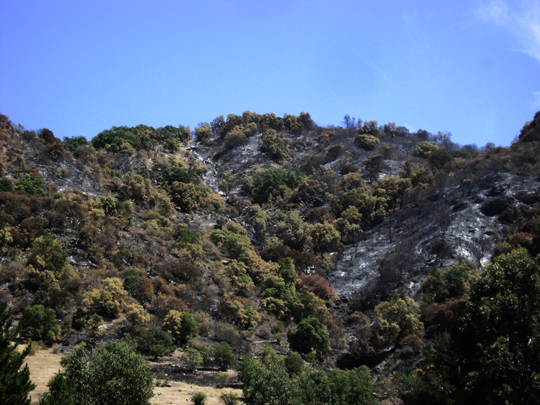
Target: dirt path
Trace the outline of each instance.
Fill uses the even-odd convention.
[[[215,376],[222,373],[210,372],[198,372],[195,379],[193,375],[182,375],[182,373],[170,373],[169,375],[172,379],[167,387],[154,387],[154,396],[149,402],[154,405],[184,404],[191,404],[191,396],[197,392],[204,392],[207,396],[206,404],[219,404],[219,397],[222,392],[234,392],[240,397],[242,393],[240,389],[218,388],[211,386]],[[32,382],[36,384],[36,388],[31,392],[32,404],[37,404],[39,399],[38,395],[47,391],[47,384],[52,377],[61,369],[60,360],[65,355],[54,353],[53,349],[39,350],[36,354],[26,357],[27,363],[30,369],[30,377]],[[149,364],[154,370],[156,366],[169,367],[178,362],[178,358],[172,357],[158,363],[149,362]],[[235,373],[230,369],[229,374],[232,380],[235,376]],[[189,381],[191,378],[200,384],[195,384]],[[185,377],[188,382],[181,380]]]

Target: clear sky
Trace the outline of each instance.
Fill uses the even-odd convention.
[[[509,145],[524,123],[532,119],[540,107],[540,0],[414,0],[400,1],[378,0],[69,0],[0,0],[0,112],[29,129],[50,128],[58,138],[84,135],[88,139],[113,126],[146,124],[154,127],[188,125],[193,126],[230,113],[240,114],[247,109],[258,113],[297,114],[307,110],[318,125],[341,125],[345,114],[365,120],[376,120],[381,124],[392,122],[416,130],[452,132],[454,143]]]

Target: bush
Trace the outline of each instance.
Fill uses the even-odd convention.
[[[60,331],[60,327],[57,320],[55,311],[50,308],[45,309],[42,305],[27,306],[23,311],[23,315],[19,323],[19,325],[21,336],[27,337],[36,340],[42,340],[48,343],[51,343],[56,340],[57,336]]]
[[[251,184],[247,185],[251,192],[252,197],[255,203],[262,204],[275,201],[276,199],[284,197],[287,190],[296,188],[300,182],[301,174],[290,171],[285,171],[277,169],[270,169],[251,179]]]
[[[270,130],[265,131],[262,139],[259,143],[259,147],[262,152],[267,154],[270,158],[278,161],[282,160],[288,156],[288,139],[279,134],[273,129],[268,129]]]
[[[195,371],[197,367],[202,361],[202,357],[198,350],[194,348],[187,348],[182,356],[182,359],[190,371]]]
[[[153,355],[160,356],[166,355],[172,353],[176,348],[176,347],[171,336],[168,332],[161,330],[154,330],[150,331],[145,331],[142,333],[137,341],[137,350],[144,354],[149,354]]]
[[[225,392],[220,395],[219,400],[225,405],[234,405],[238,404],[239,400],[237,395],[235,393],[231,392],[227,393]]]
[[[15,183],[15,188],[26,192],[32,195],[41,195],[41,196],[45,195],[44,186],[45,186],[43,181],[36,173],[28,172],[23,175],[24,176]]]
[[[376,137],[371,135],[365,134],[358,134],[356,137],[355,141],[359,146],[361,148],[368,151],[374,150],[376,148],[380,145],[380,140]]]
[[[85,405],[86,403],[84,396],[75,394],[69,385],[63,373],[58,373],[49,381],[48,385],[49,389],[41,397],[39,401],[39,405]]]
[[[225,342],[220,343],[212,347],[212,355],[215,364],[219,366],[225,372],[232,364],[235,358],[233,351],[229,344]]]
[[[287,335],[291,349],[303,354],[314,352],[321,358],[330,351],[329,337],[325,327],[320,322],[317,318],[309,317],[304,319],[300,322],[296,331],[290,330]]]
[[[200,392],[193,394],[191,398],[194,404],[197,405],[204,405],[206,401],[207,397],[205,393]]]
[[[191,313],[181,312],[175,310],[171,310],[165,318],[163,325],[163,330],[168,331],[177,345],[184,345],[198,334],[198,327]]]
[[[148,405],[150,399],[153,395],[153,376],[149,367],[143,359],[133,351],[126,342],[120,343],[110,343],[91,351],[84,345],[79,346],[72,354],[62,359],[61,363],[64,368],[68,383],[76,395],[85,395],[88,404],[111,405],[125,404],[136,405]]]
[[[0,179],[0,192],[10,192],[14,190],[13,184],[10,180],[6,179]]]

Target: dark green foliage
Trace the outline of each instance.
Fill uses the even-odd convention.
[[[65,369],[65,374],[69,385],[76,395],[84,395],[89,404],[104,405],[147,405],[153,394],[153,376],[146,362],[138,355],[132,349],[127,343],[110,343],[91,351],[84,346],[80,346],[69,356],[63,359],[61,363]]]
[[[196,244],[200,243],[201,239],[201,234],[187,227],[182,227],[180,228],[179,228],[175,235],[175,238],[178,243],[185,244]]]
[[[56,338],[60,330],[55,310],[50,308],[45,308],[41,305],[27,306],[23,311],[23,315],[19,322],[20,334],[22,336],[30,338],[34,340],[43,340],[51,344]]]
[[[186,343],[197,335],[199,331],[197,323],[194,318],[192,314],[185,312],[182,317],[179,327],[180,338],[179,343],[182,345]]]
[[[6,179],[0,179],[0,192],[10,192],[14,190],[13,184],[10,180]]]
[[[21,352],[16,349],[17,345],[13,343],[18,333],[18,328],[11,330],[11,311],[7,309],[7,305],[0,300],[0,404],[7,405],[30,405],[30,400],[29,393],[36,387],[30,380],[30,373],[27,365],[23,365],[30,350],[30,346]]]
[[[143,331],[139,337],[137,341],[137,350],[144,354],[158,354],[157,351],[156,346],[160,346],[161,355],[166,355],[172,353],[176,348],[172,338],[168,332],[161,330],[152,330],[150,331]]]
[[[194,174],[192,170],[187,172],[179,168],[173,169],[166,167],[160,171],[156,176],[157,181],[164,184],[172,185],[176,181],[183,183],[189,183]]]
[[[254,361],[249,355],[245,355],[238,367],[240,378],[244,385],[243,390],[244,401],[250,405],[286,405],[301,404],[301,392],[299,388],[290,378],[284,366],[278,361],[271,360],[264,364]]]
[[[44,183],[42,179],[35,173],[31,172],[28,172],[24,174],[22,178],[15,182],[15,188],[26,192],[32,195],[38,195],[42,196],[45,195],[44,187]]]
[[[270,169],[251,179],[251,184],[246,186],[250,189],[253,200],[257,203],[262,204],[275,201],[276,199],[284,197],[287,190],[297,187],[302,176],[299,173],[291,171],[285,171],[277,169]]]
[[[39,405],[84,405],[86,402],[83,395],[76,395],[68,384],[66,377],[63,373],[58,373],[48,383],[49,390],[42,395],[39,401]]]
[[[284,359],[284,364],[289,376],[298,376],[302,370],[304,362],[300,354],[292,350]]]
[[[144,279],[139,276],[140,275],[134,274],[130,274],[124,279],[123,284],[124,288],[130,295],[131,296],[135,296],[144,286]]]
[[[406,403],[417,404],[431,403],[436,404],[456,403],[517,404],[535,404],[540,394],[540,321],[538,317],[540,310],[540,265],[523,249],[497,258],[475,282],[461,322],[461,333],[455,335],[453,339],[448,335],[442,335],[433,346],[427,345],[423,351],[428,363],[418,375],[413,388],[402,395]]]
[[[451,301],[464,298],[469,292],[477,272],[475,268],[469,263],[464,263],[459,265],[454,265],[450,267],[443,272],[437,267],[433,268],[428,276],[424,280],[421,287],[421,291],[423,294],[423,301],[429,303],[435,302],[441,304]]]
[[[320,322],[317,318],[311,317],[307,317],[300,322],[296,331],[290,330],[287,335],[291,349],[303,354],[307,354],[313,352],[322,357],[330,351],[329,341],[329,337],[325,327]]]
[[[277,404],[328,405],[364,405],[373,404],[372,394],[374,388],[368,367],[364,366],[350,370],[334,370],[327,376],[323,371],[315,369],[308,369],[296,377],[289,376],[283,361],[273,353],[264,356],[261,362],[255,361],[248,355],[243,358],[238,367],[240,380],[244,383],[243,396],[246,404],[254,405]]]
[[[145,149],[150,149],[157,143],[151,139],[149,134],[156,131],[155,129],[144,125],[140,125],[132,128],[124,126],[118,127],[114,127],[109,130],[102,131],[102,132],[92,139],[92,144],[95,149],[106,149],[112,152],[118,152],[122,150],[123,144],[127,144],[136,150]]]
[[[523,127],[520,132],[519,139],[520,142],[532,142],[540,140],[540,110],[535,115],[533,121],[526,123]]]
[[[231,347],[227,342],[222,342],[213,346],[211,349],[211,351],[214,363],[219,366],[223,370],[227,370],[231,366],[233,362],[235,357]]]
[[[334,405],[369,404],[373,404],[372,392],[373,390],[369,367],[363,366],[351,370],[343,370],[335,369],[330,372],[328,376],[328,383],[331,393],[331,399],[330,403]]]
[[[90,144],[85,137],[81,136],[76,137],[71,137],[73,138],[65,137],[63,143],[64,148],[72,152],[73,156],[77,158],[95,153]]]

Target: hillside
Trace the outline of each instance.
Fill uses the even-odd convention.
[[[130,335],[143,355],[164,355],[148,344],[152,331],[163,330],[170,334],[175,346],[192,347],[203,353],[220,341],[229,343],[237,359],[248,352],[260,356],[267,344],[280,354],[298,351],[306,361],[325,367],[370,365],[373,372],[390,379],[394,370],[411,371],[424,361],[419,348],[440,332],[442,323],[429,316],[429,307],[467,301],[475,279],[497,255],[523,247],[536,255],[540,228],[535,227],[540,214],[540,112],[522,128],[519,139],[509,148],[453,144],[450,134],[411,133],[404,127],[345,117],[344,127],[318,127],[308,114],[279,116],[246,112],[242,115],[221,116],[192,130],[186,127],[116,127],[102,132],[89,141],[81,137],[58,140],[50,130],[29,131],[0,115],[0,299],[8,303],[18,319],[26,306],[40,305],[53,309],[62,328],[41,339],[71,347],[87,339],[108,340]],[[460,293],[447,293],[445,301],[429,300],[438,270],[445,274],[459,274]],[[384,307],[401,304],[408,306],[403,316],[415,318],[407,333],[383,329],[391,317]],[[182,318],[191,319],[196,326],[189,334],[178,329]],[[308,325],[324,338],[311,341],[303,326]]]

